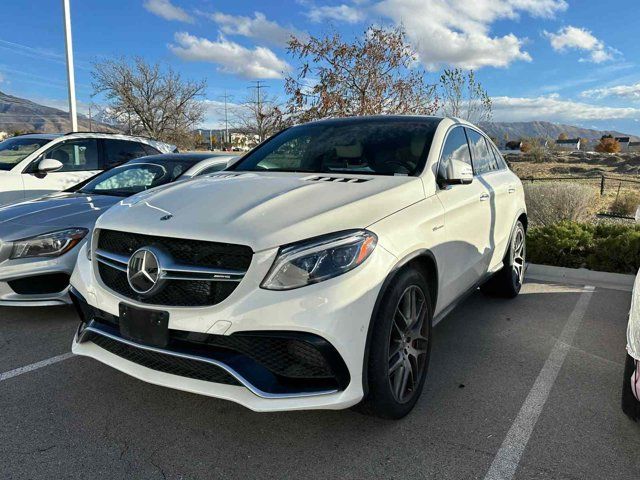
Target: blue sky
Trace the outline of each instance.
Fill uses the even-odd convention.
[[[640,46],[638,30],[639,0],[609,0],[604,7],[600,0],[345,0],[237,1],[224,0],[71,0],[78,100],[83,111],[90,102],[101,103],[100,97],[92,98],[90,70],[93,61],[120,56],[140,55],[149,61],[165,61],[188,78],[207,78],[207,126],[219,125],[222,111],[220,102],[226,90],[235,102],[243,101],[251,80],[265,80],[271,94],[283,97],[283,76],[297,65],[283,46],[288,35],[320,34],[334,28],[348,37],[362,32],[368,24],[389,25],[403,24],[423,64],[435,82],[439,70],[447,65],[473,69],[494,100],[494,120],[544,120],[640,134]],[[0,34],[0,91],[59,107],[66,107],[66,81],[61,2],[49,0],[4,0]]]

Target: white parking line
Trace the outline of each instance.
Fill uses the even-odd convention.
[[[38,362],[12,370],[0,374],[0,381],[2,381],[48,366],[68,359],[74,357],[73,353],[70,352],[60,355]]]
[[[585,286],[581,295],[576,304],[555,345],[507,434],[486,475],[484,480],[509,480],[513,478],[523,453],[546,401],[573,341],[576,333],[583,319],[595,288],[591,286]]]

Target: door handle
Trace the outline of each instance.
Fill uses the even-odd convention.
[[[509,186],[508,191],[509,194],[515,193],[516,189],[515,186]]]
[[[485,201],[489,199],[490,197],[488,193],[482,193],[480,197],[480,201]]]

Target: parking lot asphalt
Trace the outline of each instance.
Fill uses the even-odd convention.
[[[0,479],[98,478],[103,479],[297,478],[570,479],[640,479],[640,426],[624,417],[619,405],[625,348],[625,333],[630,301],[630,292],[529,282],[516,300],[498,300],[475,293],[434,329],[434,341],[427,387],[412,414],[400,421],[382,421],[350,410],[259,414],[232,403],[149,385],[86,358],[71,357],[27,372],[16,369],[68,353],[77,321],[71,308],[31,309],[0,308]]]

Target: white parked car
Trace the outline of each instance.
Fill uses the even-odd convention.
[[[524,275],[526,212],[522,186],[490,140],[474,125],[452,118],[385,116],[326,120],[289,128],[248,153],[227,171],[161,189],[115,206],[99,218],[89,244],[80,254],[71,280],[72,292],[82,319],[72,346],[74,353],[88,356],[151,383],[238,402],[254,410],[341,409],[360,404],[364,410],[383,417],[401,418],[413,408],[425,384],[434,323],[446,315],[465,295],[481,286],[485,292],[513,298],[519,293]]]
[[[0,205],[38,197],[48,193],[64,190],[73,186],[102,171],[135,158],[144,156],[177,151],[175,146],[145,138],[117,134],[76,132],[68,134],[32,134],[13,137],[0,142]]]
[[[632,300],[627,331],[627,350],[625,366],[623,377],[622,396],[621,400],[623,412],[632,419],[636,421],[640,420],[640,269],[637,274],[632,294]],[[635,217],[637,222],[640,223],[640,207],[638,207]]]
[[[173,182],[186,180],[193,177],[223,170],[236,158],[230,155],[188,153],[184,154],[163,154],[138,158],[102,173],[65,191],[47,195],[39,198],[7,205],[0,207],[0,306],[46,306],[72,303],[68,293],[70,276],[75,265],[77,256],[86,236],[102,213],[115,204],[135,194]]]

